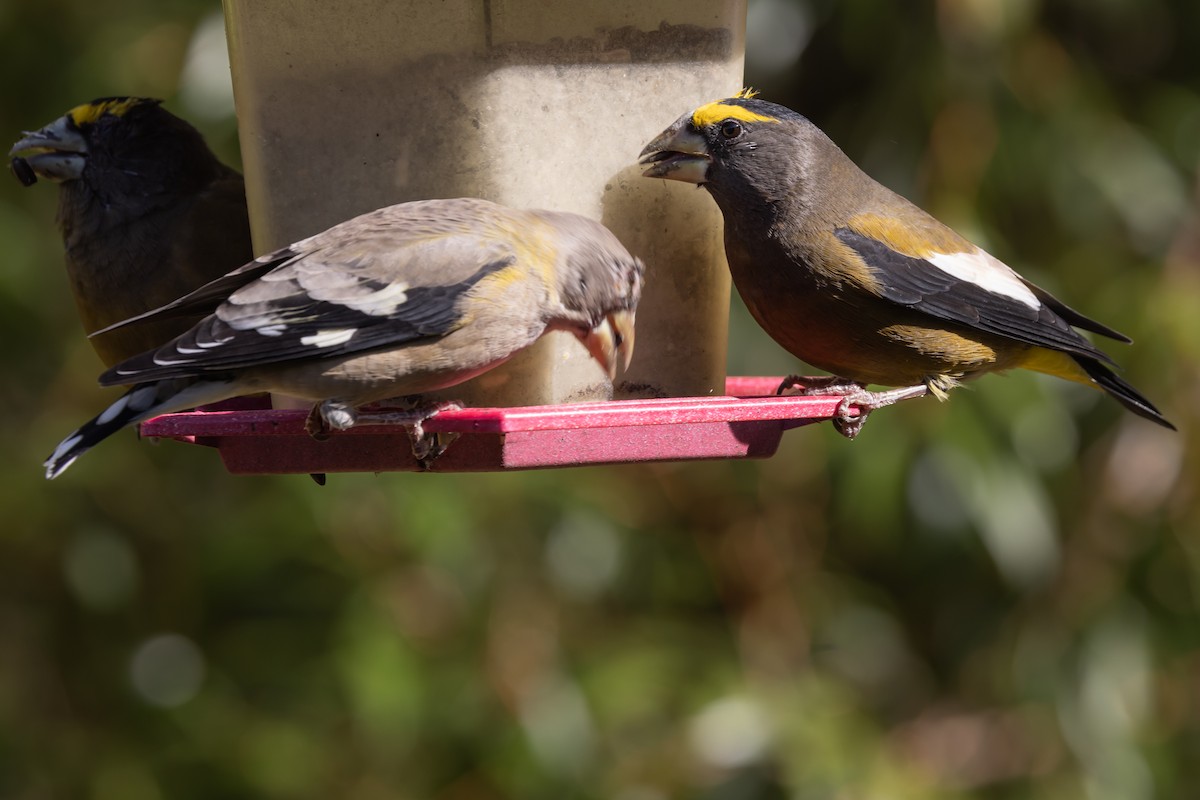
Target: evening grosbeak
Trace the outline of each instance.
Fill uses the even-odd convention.
[[[902,197],[865,175],[817,126],[795,112],[744,92],[686,113],[642,150],[643,175],[695,183],[707,189],[723,213],[727,259],[735,285],[757,323],[792,355],[835,376],[824,380],[788,378],[779,390],[805,384],[806,391],[845,395],[834,422],[851,439],[872,409],[930,392],[941,400],[960,381],[1019,366],[1100,388],[1133,412],[1166,427],[1174,428],[1146,398],[1109,368],[1113,361],[1071,326],[1129,343],[1129,338],[1073,310]],[[868,383],[902,388],[880,392],[866,391]]]
[[[435,391],[463,382],[501,364],[551,329],[574,333],[612,378],[619,359],[627,368],[634,346],[634,317],[645,267],[599,222],[569,213],[512,209],[480,199],[415,201],[388,207],[355,218],[250,263],[143,318],[195,312],[207,314],[196,325],[163,346],[123,362],[100,376],[102,385],[136,384],[106,410],[65,439],[45,463],[47,478],[56,477],[86,450],[121,428],[156,415],[255,392],[276,392],[314,402],[308,430],[316,435],[366,422],[401,422],[415,427],[438,409],[410,414],[360,414],[358,406],[386,399]]]
[[[217,160],[194,127],[163,109],[157,100],[130,97],[102,98],[75,108],[38,131],[28,132],[10,150],[12,170],[25,185],[32,185],[40,177],[60,183],[58,221],[65,247],[68,278],[85,331],[90,333],[162,306],[254,258],[242,176]],[[107,367],[162,344],[188,328],[196,319],[165,318],[92,337],[90,341]]]

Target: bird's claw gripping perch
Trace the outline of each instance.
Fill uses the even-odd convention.
[[[880,392],[871,392],[861,388],[858,392],[844,396],[837,408],[832,422],[836,430],[849,439],[855,439],[872,411],[905,400],[924,396],[929,393],[928,387],[923,384]],[[852,408],[858,411],[856,415],[851,414]]]
[[[315,405],[305,422],[305,429],[314,439],[321,440],[327,439],[331,431],[372,424],[403,425],[407,429],[414,457],[423,471],[427,469],[449,446],[458,436],[451,433],[425,433],[423,426],[424,422],[445,411],[461,410],[463,406],[457,401],[428,401],[414,400],[411,408],[405,409],[390,408],[360,411],[341,403],[329,401]]]
[[[793,375],[784,379],[776,391],[778,395],[789,393],[807,396],[828,395],[842,396],[831,421],[836,430],[848,439],[854,439],[861,430],[871,412],[877,409],[894,404],[900,401],[924,396],[929,393],[929,387],[923,384],[877,392],[868,391],[862,384],[834,376],[814,377]]]
[[[460,410],[464,407],[458,401],[418,401],[409,409],[399,409],[377,410],[359,413],[357,424],[397,424],[405,426],[408,432],[413,455],[422,470],[426,470],[449,446],[458,436],[453,434],[426,433],[422,424],[441,412]]]

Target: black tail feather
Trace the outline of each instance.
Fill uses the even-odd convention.
[[[1044,304],[1073,326],[1126,343],[1132,343],[1132,339],[1124,334],[1082,314],[1056,298],[1048,292],[1026,280],[1022,280]]]
[[[1171,430],[1176,430],[1175,426],[1165,418],[1159,410],[1135,388],[1121,378],[1105,365],[1095,360],[1082,357],[1075,357],[1076,361],[1101,388],[1130,411]]]
[[[192,377],[136,384],[100,414],[65,438],[44,463],[47,479],[53,479],[67,469],[75,460],[97,444],[123,428],[154,416],[228,398],[234,394],[230,381],[202,381]]]

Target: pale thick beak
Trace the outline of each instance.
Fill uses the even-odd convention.
[[[706,140],[691,126],[690,115],[685,115],[646,146],[639,156],[639,163],[651,166],[642,173],[644,177],[676,180],[701,185],[707,182],[708,169],[712,162],[712,158],[708,151]]]
[[[635,312],[631,310],[623,310],[610,313],[583,337],[583,343],[588,351],[605,370],[611,380],[616,378],[618,361],[623,371],[627,370],[633,356],[635,336]]]
[[[68,117],[64,116],[35,132],[25,132],[24,137],[13,145],[8,154],[17,162],[24,162],[35,175],[50,180],[60,182],[79,179],[86,164],[87,143],[83,136],[71,125]],[[17,167],[14,162],[14,171],[26,186],[34,182],[28,179],[28,171]]]

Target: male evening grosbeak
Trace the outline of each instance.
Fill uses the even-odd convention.
[[[496,367],[552,329],[566,330],[576,335],[612,378],[619,359],[627,367],[634,345],[634,317],[645,269],[600,222],[564,212],[515,210],[476,198],[412,202],[383,208],[266,255],[143,317],[149,320],[180,313],[207,314],[195,326],[159,348],[128,359],[100,376],[103,385],[136,384],[102,413],[65,439],[45,463],[47,478],[56,477],[84,452],[120,428],[160,414],[256,392],[276,392],[314,402],[308,429],[316,435],[366,422],[401,422],[414,428],[414,451],[421,458],[419,424],[437,410],[406,414],[358,412],[363,404],[447,388]]]
[[[116,96],[81,105],[37,131],[29,132],[10,149],[12,171],[27,186],[42,178],[60,183],[58,221],[65,247],[68,278],[85,332],[90,333],[166,304],[254,258],[242,175],[219,162],[194,127],[163,109],[155,99]],[[123,328],[90,339],[97,353],[108,367],[163,343],[187,329],[197,319],[161,318],[145,324]]]
[[[1074,326],[1128,343],[1129,338],[1077,312],[861,171],[826,135],[802,115],[744,92],[686,113],[642,150],[643,175],[700,184],[710,192],[724,216],[726,253],[733,280],[752,315],[770,336],[796,357],[835,376],[822,382],[789,378],[779,390],[805,384],[807,391],[844,395],[834,425],[852,439],[872,409],[931,392],[941,400],[959,381],[1019,366],[1100,388],[1133,412],[1166,427],[1174,428],[1147,399],[1110,369],[1113,360],[1074,330]],[[867,383],[901,388],[880,392],[866,391]]]

